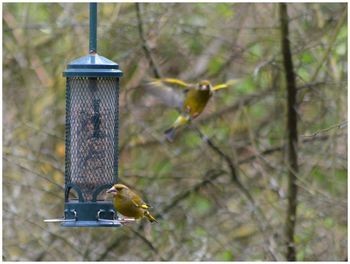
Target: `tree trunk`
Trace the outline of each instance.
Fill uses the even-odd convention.
[[[298,189],[296,184],[297,178],[298,168],[297,143],[298,139],[297,124],[297,116],[296,93],[297,93],[291,52],[290,47],[288,21],[287,4],[281,3],[279,5],[279,9],[281,28],[281,43],[287,90],[287,122],[288,144],[288,204],[286,216],[286,223],[285,230],[287,251],[286,252],[286,257],[288,261],[296,261],[296,250],[294,240],[295,227],[296,221],[297,199],[297,193]]]

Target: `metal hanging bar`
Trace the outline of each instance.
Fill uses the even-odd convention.
[[[90,3],[90,26],[89,45],[89,53],[92,54],[97,53],[97,3]]]

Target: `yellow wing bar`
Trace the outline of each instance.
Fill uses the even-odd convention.
[[[190,84],[189,84],[181,80],[172,78],[165,78],[160,80],[162,81],[169,84],[174,84],[178,85],[182,87],[188,88],[188,87],[192,85]]]
[[[234,85],[240,81],[240,79],[232,79],[234,80],[229,80],[228,82],[221,84],[216,85],[211,88],[211,91],[216,91],[222,89],[227,88]]]
[[[182,88],[188,88],[192,85],[181,80],[173,78],[165,78],[161,79],[156,79],[150,83],[157,86],[162,86],[164,84],[173,85],[177,85],[181,87]]]
[[[150,83],[153,84],[155,86],[161,87],[164,85],[176,85],[182,88],[190,88],[194,86],[181,80],[173,78],[164,78],[162,79],[155,79]],[[227,88],[233,85],[234,85],[240,81],[240,79],[232,79],[234,80],[229,80],[228,82],[221,84],[216,85],[211,88],[211,91],[216,91],[222,89]]]

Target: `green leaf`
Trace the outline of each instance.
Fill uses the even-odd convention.
[[[301,61],[305,64],[309,64],[315,61],[314,60],[314,59],[311,53],[309,52],[305,53],[303,53],[301,57]]]

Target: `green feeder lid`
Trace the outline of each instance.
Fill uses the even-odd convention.
[[[97,54],[89,54],[89,55],[81,57],[73,61],[68,64],[66,69],[63,74],[64,77],[120,77],[124,74],[119,68],[118,64],[104,57]]]

